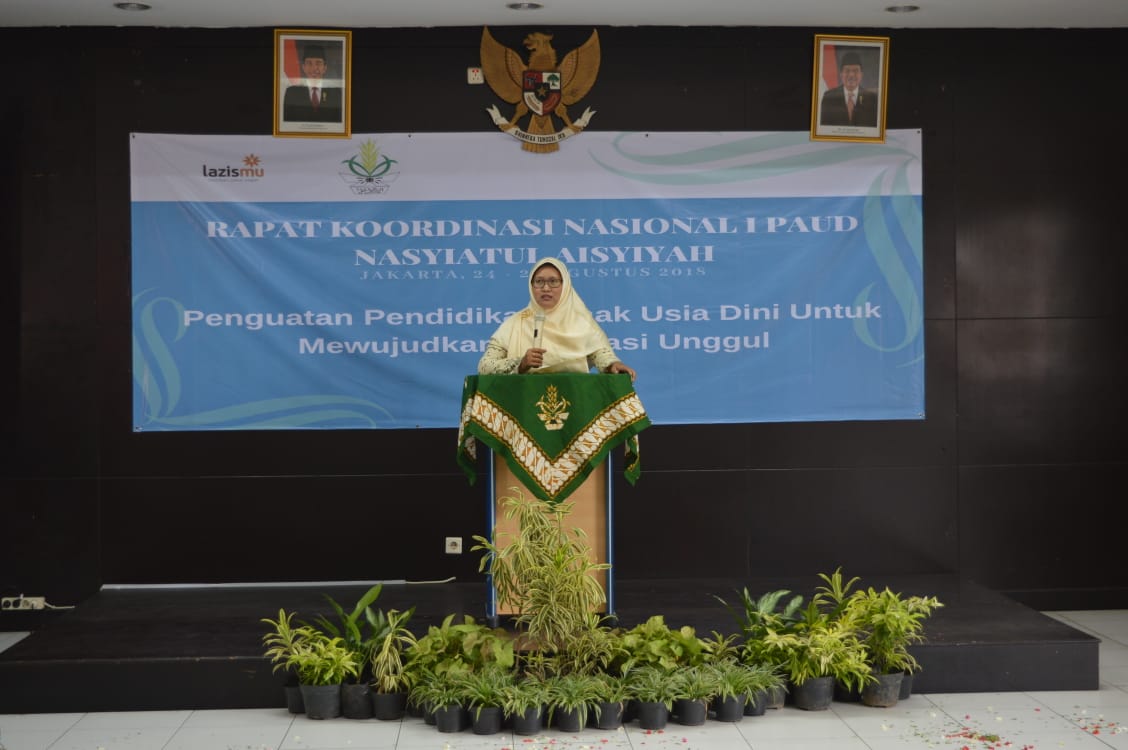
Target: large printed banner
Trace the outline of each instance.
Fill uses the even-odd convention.
[[[808,133],[618,133],[586,131],[551,155],[527,153],[498,133],[376,134],[330,139],[135,134],[131,135],[134,426],[136,430],[295,429],[456,427],[464,375],[474,373],[486,341],[505,316],[527,305],[529,273],[535,260],[553,255],[567,262],[577,290],[600,321],[622,359],[639,372],[636,389],[654,424],[837,420],[921,419],[924,415],[921,146],[919,131],[888,131],[885,144],[811,142]]]

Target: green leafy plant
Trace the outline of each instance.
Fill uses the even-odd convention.
[[[563,652],[552,654],[548,662],[553,673],[567,673],[600,674],[606,672],[615,661],[625,657],[625,652],[620,631],[606,624],[606,618],[596,613],[589,613],[584,627],[572,633],[567,647]]]
[[[504,708],[510,690],[514,685],[513,673],[496,665],[491,665],[476,671],[463,674],[454,678],[461,687],[461,704],[474,712],[475,719],[479,717],[482,709],[488,707]]]
[[[514,623],[537,649],[561,655],[566,660],[578,652],[577,642],[592,630],[591,614],[606,602],[605,592],[593,573],[610,568],[607,564],[595,563],[582,528],[565,528],[564,522],[572,509],[570,502],[552,505],[535,498],[526,499],[517,487],[514,495],[501,498],[507,520],[516,520],[518,531],[512,534],[495,529],[491,540],[477,535],[472,550],[483,552],[478,570],[491,574],[500,606],[515,611]]]
[[[591,705],[599,699],[600,681],[596,676],[588,674],[573,673],[549,677],[545,682],[547,693],[547,705],[551,716],[560,708],[575,713],[581,726],[585,725]]]
[[[703,664],[675,670],[674,675],[674,689],[676,693],[676,698],[707,702],[720,693],[720,687],[718,673],[712,666]]]
[[[405,670],[411,673],[413,678],[423,672],[430,672],[442,678],[448,673],[465,673],[492,663],[507,669],[513,667],[515,659],[513,637],[502,628],[492,628],[476,621],[472,615],[463,615],[462,622],[455,622],[456,615],[450,614],[438,626],[432,625],[406,652]]]
[[[664,668],[655,664],[638,666],[626,673],[625,680],[631,693],[637,700],[650,703],[663,703],[667,710],[672,710],[673,701],[679,697],[676,682],[675,670]]]
[[[357,662],[363,667],[369,664],[375,645],[375,633],[380,625],[380,613],[370,607],[382,593],[382,584],[375,584],[364,593],[350,612],[346,613],[343,607],[329,595],[323,595],[338,617],[336,623],[321,615],[315,621],[318,629],[331,636],[340,637],[347,648],[352,651]]]
[[[713,630],[711,636],[701,640],[705,650],[704,662],[709,663],[714,663],[738,659],[740,652],[737,642],[738,634],[724,634]]]
[[[718,692],[717,697],[725,699],[752,695],[760,691],[768,691],[781,688],[783,684],[783,678],[770,667],[765,665],[750,665],[731,660],[725,660],[708,665],[716,674]]]
[[[271,630],[262,636],[262,644],[267,647],[264,655],[273,665],[272,672],[288,668],[289,660],[302,641],[306,639],[313,630],[310,626],[294,626],[292,622],[295,613],[287,613],[284,609],[280,609],[277,621],[265,617],[260,621],[271,626]]]
[[[812,600],[816,603],[820,610],[833,620],[842,617],[846,608],[854,586],[860,581],[860,577],[854,577],[846,581],[839,566],[832,574],[819,573],[818,577],[823,580],[824,585],[818,587]]]
[[[287,666],[291,667],[296,671],[300,683],[306,685],[331,685],[340,684],[349,678],[356,678],[360,673],[362,665],[357,661],[355,653],[349,648],[341,637],[327,635],[310,627],[296,643],[286,662]]]
[[[658,666],[668,671],[683,667],[699,665],[707,660],[709,652],[706,642],[696,636],[695,630],[690,625],[675,629],[668,627],[662,615],[653,615],[645,622],[620,634],[619,652],[613,666],[621,673],[625,673],[637,667],[648,665]]]
[[[754,597],[745,587],[741,592],[739,608],[730,604],[720,597],[714,597],[725,606],[737,623],[743,643],[739,648],[739,658],[746,664],[779,664],[771,660],[779,655],[765,646],[763,638],[770,632],[780,634],[793,631],[800,618],[804,599],[802,595],[789,596],[791,592],[785,589],[776,590]]]
[[[463,698],[464,690],[460,680],[464,673],[448,672],[441,675],[429,670],[421,670],[409,691],[409,699],[414,705],[425,707],[431,710],[460,706]]]
[[[906,597],[887,588],[877,592],[873,587],[854,592],[846,602],[845,606],[862,635],[874,672],[881,674],[918,670],[920,665],[907,648],[912,644],[922,642],[924,622],[935,610],[944,605],[935,597],[911,596]]]
[[[591,705],[597,719],[601,718],[605,706],[619,705],[618,712],[621,714],[627,702],[634,697],[630,686],[625,677],[604,673],[593,675],[596,682],[595,687],[595,697]]]
[[[850,617],[831,618],[819,609],[817,601],[811,600],[802,620],[796,624],[794,632],[775,632],[770,629],[763,639],[764,650],[770,657],[769,663],[780,664],[792,683],[801,684],[815,677],[832,676],[847,689],[860,689],[865,683],[873,681],[867,651]]]
[[[391,610],[379,613],[376,620],[371,657],[372,688],[379,693],[407,692],[410,688],[413,676],[405,667],[405,654],[417,643],[414,634],[406,627],[416,608],[412,607],[406,611]]]
[[[594,675],[597,682],[596,691],[597,700],[607,703],[624,703],[634,697],[631,686],[626,677],[607,673]]]
[[[503,710],[506,715],[511,717],[525,714],[528,710],[545,706],[548,702],[548,689],[545,683],[536,677],[525,677],[512,682],[505,688],[502,705]]]

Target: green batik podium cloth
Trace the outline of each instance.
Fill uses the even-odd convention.
[[[625,444],[625,478],[633,484],[640,474],[637,434],[651,424],[627,374],[601,375],[570,373],[518,375],[476,375],[465,378],[458,438],[458,462],[472,485],[476,479],[477,439],[503,457],[515,476],[541,499],[554,504],[566,499],[618,444]]]

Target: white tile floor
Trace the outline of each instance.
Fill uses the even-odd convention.
[[[413,717],[399,722],[335,720],[315,721],[274,709],[0,715],[0,747],[10,750],[591,750],[872,750],[928,749],[943,750],[1128,750],[1128,610],[1059,612],[1049,614],[1101,639],[1099,691],[1015,693],[971,693],[915,695],[886,710],[853,703],[836,703],[826,712],[806,712],[789,707],[731,724],[710,721],[700,727],[682,727],[672,723],[662,732],[646,732],[633,723],[616,732],[592,730],[576,735],[549,730],[540,736],[445,734]],[[0,633],[0,651],[18,640],[22,634]]]

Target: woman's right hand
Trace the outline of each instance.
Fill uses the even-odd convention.
[[[518,374],[525,374],[531,369],[543,366],[544,360],[545,349],[541,348],[531,348],[526,351],[524,356],[519,363],[518,370]]]

